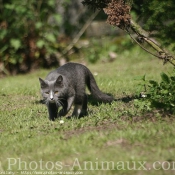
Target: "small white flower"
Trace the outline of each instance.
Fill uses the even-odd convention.
[[[141,93],[140,96],[142,98],[146,98],[148,96],[145,94]]]
[[[64,120],[60,120],[60,124],[63,124],[64,122]]]
[[[141,97],[143,98],[148,97],[144,94],[143,93]]]
[[[99,74],[96,72],[94,72],[94,76],[97,76]]]

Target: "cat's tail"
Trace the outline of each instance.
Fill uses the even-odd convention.
[[[114,99],[113,97],[108,95],[104,93],[99,89],[93,76],[91,72],[88,70],[87,83],[88,88],[92,95],[95,99],[101,102],[108,103],[112,102]]]

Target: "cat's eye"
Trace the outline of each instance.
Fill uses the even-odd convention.
[[[49,94],[49,92],[45,92],[45,94]]]
[[[58,94],[58,91],[55,91],[54,94]]]

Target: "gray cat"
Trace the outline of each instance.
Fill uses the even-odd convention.
[[[65,116],[71,108],[73,104],[75,105],[74,110],[72,116],[75,116],[80,117],[86,115],[87,115],[87,97],[85,92],[86,86],[86,84],[88,88],[95,99],[102,102],[109,103],[113,101],[113,97],[107,95],[100,91],[92,74],[88,68],[83,65],[76,63],[68,63],[64,65],[55,70],[51,71],[47,76],[45,80],[39,78],[41,89],[42,96],[44,101],[47,106],[49,114],[49,119],[53,121],[59,116]],[[58,107],[62,107],[62,109],[61,109],[58,114]]]

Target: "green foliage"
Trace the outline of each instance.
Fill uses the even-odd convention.
[[[135,10],[136,11],[139,18],[142,22],[142,24],[143,28],[150,32],[151,35],[158,38],[159,40],[160,38],[162,42],[166,47],[168,46],[171,48],[169,49],[175,50],[175,40],[174,42],[175,34],[174,30],[175,22],[174,18],[175,14],[175,5],[174,0],[159,1],[157,0],[141,0],[143,1],[137,0],[133,0],[133,10]]]
[[[127,36],[122,36],[113,38],[111,42],[111,37],[105,37],[99,40],[98,39],[94,39],[90,40],[90,45],[88,49],[86,47],[84,50],[85,56],[87,60],[91,63],[95,63],[100,60],[102,60],[106,62],[111,61],[112,61],[117,57],[117,53],[123,52],[123,53],[127,52],[134,47],[131,46],[134,46],[131,41],[129,37]],[[110,53],[114,53],[114,59],[113,56],[110,56]]]
[[[146,107],[147,105],[147,109],[160,109],[164,111],[164,112],[168,112],[174,114],[175,114],[175,69],[172,74],[173,75],[167,75],[167,74],[162,72],[160,75],[161,79],[160,83],[156,81],[152,80],[147,81],[142,79],[142,86],[144,83],[144,87],[146,87],[147,92],[143,92],[146,93],[140,96],[143,97],[144,97],[139,103],[137,99],[138,105],[137,103],[138,107],[140,104],[142,107],[143,103]]]
[[[100,59],[102,51],[100,45],[99,46],[100,43],[96,40],[92,40],[91,46],[92,45],[94,46],[92,47],[91,47],[87,50],[85,54],[86,54],[86,56],[87,60],[91,63],[95,63],[96,62]]]
[[[56,42],[58,34],[58,30],[62,19],[60,15],[56,13],[55,5],[55,1],[51,0],[44,1],[28,0],[30,1],[24,0],[25,1],[13,0],[2,0],[0,3],[0,13],[1,11],[0,20],[0,59],[3,63],[5,68],[10,71],[10,66],[15,66],[20,63],[26,66],[30,69],[31,65],[35,63],[41,64],[44,58],[44,55],[48,55],[58,48]],[[38,58],[42,59],[38,63]]]

